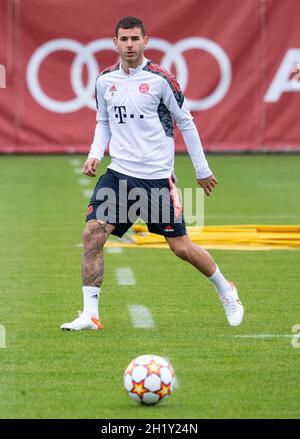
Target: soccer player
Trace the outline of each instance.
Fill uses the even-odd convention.
[[[196,172],[197,183],[209,196],[218,182],[209,167],[203,151],[199,135],[179,85],[172,74],[144,57],[144,52],[148,39],[142,22],[137,18],[129,16],[118,20],[115,31],[114,44],[120,55],[120,62],[106,69],[97,77],[96,86],[97,121],[94,138],[88,157],[83,166],[83,174],[94,178],[108,143],[111,161],[105,174],[98,180],[87,211],[86,226],[83,235],[84,249],[82,267],[83,293],[84,308],[80,316],[71,322],[61,325],[61,329],[70,330],[101,329],[98,310],[101,287],[104,273],[103,264],[103,247],[110,234],[120,237],[127,231],[135,220],[128,215],[124,221],[124,208],[127,215],[134,200],[128,195],[131,189],[143,194],[144,208],[137,211],[147,224],[149,231],[164,236],[175,255],[191,264],[213,283],[222,302],[229,324],[235,327],[242,322],[244,309],[239,299],[236,287],[222,275],[221,271],[207,251],[191,242],[187,233],[176,191],[173,172],[174,156],[173,119],[180,129]],[[167,198],[160,198],[158,203],[153,202],[153,189],[167,191]],[[163,217],[162,210],[169,203],[170,217],[166,222]],[[153,221],[153,213],[159,215]]]

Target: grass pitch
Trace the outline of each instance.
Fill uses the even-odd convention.
[[[82,308],[81,279],[81,233],[84,226],[84,215],[88,201],[83,192],[92,188],[96,181],[79,175],[77,160],[82,163],[85,157],[0,157],[0,228],[1,296],[0,323],[6,331],[6,348],[0,348],[0,418],[299,418],[299,363],[300,349],[293,348],[291,342],[292,326],[300,323],[299,277],[300,251],[210,251],[225,275],[237,283],[245,309],[245,321],[239,328],[228,327],[221,304],[211,284],[192,267],[177,258],[167,249],[124,249],[120,254],[105,254],[105,276],[101,298],[101,318],[104,328],[102,332],[60,332],[59,325],[76,317],[76,311]],[[300,156],[209,156],[210,165],[219,181],[218,187],[205,203],[205,224],[300,224],[299,179]],[[123,388],[123,371],[134,357],[145,353],[153,353],[170,358],[175,368],[179,386],[168,401],[153,407],[140,406],[128,398]],[[151,312],[156,326],[151,329],[133,329],[128,309],[130,304],[144,304]],[[176,158],[176,171],[182,188],[195,186],[193,169],[188,157],[181,156]],[[132,286],[118,286],[115,270],[119,267],[130,267],[134,272],[136,284]],[[268,338],[247,338],[243,335],[274,335]]]

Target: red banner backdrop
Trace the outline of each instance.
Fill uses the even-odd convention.
[[[87,152],[93,137],[95,120],[94,84],[98,72],[118,59],[112,43],[115,24],[120,17],[133,14],[144,21],[150,42],[145,56],[175,72],[188,101],[206,151],[300,150],[300,126],[298,119],[300,100],[300,30],[299,24],[300,0],[192,0],[162,1],[115,0],[111,2],[96,0],[42,0],[0,0],[1,9],[0,18],[0,152],[11,153]],[[178,130],[176,136],[178,151],[186,150]]]

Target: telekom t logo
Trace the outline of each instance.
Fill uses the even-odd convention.
[[[6,88],[6,70],[4,65],[0,64],[0,88]]]
[[[300,49],[289,49],[286,53],[276,74],[273,80],[264,97],[264,102],[277,102],[280,98],[282,93],[287,92],[300,92],[300,77],[299,72],[295,71],[295,66],[299,66],[300,62]]]
[[[119,119],[119,124],[125,123],[125,121],[123,119],[127,117],[126,112],[126,107],[124,106],[116,106],[114,107],[115,113],[115,117]]]

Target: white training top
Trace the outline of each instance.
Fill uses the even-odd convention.
[[[169,178],[173,172],[175,150],[173,132],[173,118],[181,131],[196,171],[197,178],[206,178],[212,174],[205,158],[198,132],[179,86],[173,74],[144,58],[142,64],[127,74],[123,69],[121,63],[110,67],[102,72],[97,78],[96,83],[97,122],[94,139],[88,157],[101,160],[108,143],[111,160],[109,168],[124,174],[138,178],[151,179]]]

